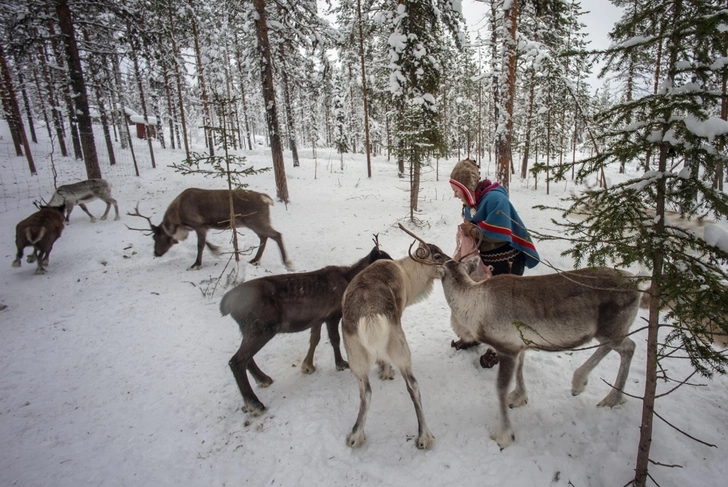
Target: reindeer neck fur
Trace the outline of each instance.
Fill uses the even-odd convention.
[[[361,259],[352,265],[347,267],[348,266],[337,266],[348,282],[351,282],[352,279],[369,265],[369,258],[368,256]]]
[[[163,220],[160,225],[163,231],[169,236],[178,241],[184,241],[189,236],[190,228],[181,224],[181,216],[179,210],[179,196],[170,206],[165,213]]]
[[[433,280],[437,277],[436,270],[436,266],[421,264],[408,257],[396,261],[403,275],[405,306],[409,306],[425,299],[429,296],[433,288]]]

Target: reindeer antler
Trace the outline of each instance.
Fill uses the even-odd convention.
[[[374,236],[373,240],[375,244],[375,246],[377,251],[381,251],[380,250],[378,239],[378,235],[380,234],[375,234],[372,236]]]
[[[413,255],[411,251],[412,247],[415,243],[414,241],[410,246],[408,250],[408,254],[411,259],[419,263],[427,265],[438,265],[438,263],[434,261],[427,259],[429,256],[429,251],[422,248],[417,248],[414,255]],[[399,222],[399,227],[408,234],[429,248],[429,246],[426,241],[416,235],[407,229]]]
[[[153,231],[154,230],[154,226],[151,221],[151,218],[141,214],[138,207],[140,203],[137,203],[134,213],[128,212],[127,211],[127,215],[132,216],[144,218],[149,222],[151,230]],[[141,229],[129,227],[129,226],[125,224],[129,230],[141,231],[145,232],[149,230],[145,229]]]

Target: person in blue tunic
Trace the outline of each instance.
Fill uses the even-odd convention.
[[[487,179],[481,180],[478,167],[472,159],[465,159],[457,163],[451,173],[449,182],[455,197],[463,202],[463,222],[460,226],[464,233],[481,242],[479,249],[481,259],[486,266],[491,266],[493,275],[506,274],[523,275],[525,268],[534,268],[539,262],[539,256],[527,229],[509,199],[507,191],[502,186]],[[451,345],[458,349],[465,348],[478,343],[461,339]]]

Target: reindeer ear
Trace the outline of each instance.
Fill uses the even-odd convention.
[[[464,262],[467,272],[468,275],[472,274],[477,268],[479,264],[480,258],[480,257],[476,255],[476,256]]]

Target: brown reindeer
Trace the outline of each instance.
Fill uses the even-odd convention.
[[[64,215],[65,205],[61,204],[60,206],[39,206],[39,210],[16,225],[16,239],[17,255],[12,264],[13,267],[20,267],[24,248],[32,245],[35,251],[27,256],[27,263],[37,262],[37,268],[35,274],[45,274],[44,265],[48,265],[50,253],[56,240],[61,236],[64,226]]]
[[[198,238],[197,245],[198,250],[196,259],[190,269],[198,269],[202,267],[202,253],[206,245],[214,253],[219,254],[219,247],[205,240],[208,229],[218,229],[223,230],[229,228],[230,216],[230,190],[209,190],[194,188],[189,188],[180,193],[167,208],[162,223],[158,226],[153,225],[150,218],[139,213],[138,204],[134,212],[127,215],[145,218],[149,223],[155,244],[154,255],[161,258],[174,244],[186,239],[191,230],[196,232]],[[231,193],[235,217],[235,227],[248,227],[259,236],[260,242],[257,253],[250,263],[256,265],[260,263],[268,238],[275,240],[279,247],[284,263],[289,270],[293,266],[286,254],[281,234],[272,227],[270,221],[270,207],[275,203],[267,194],[246,190],[236,190]],[[133,230],[146,231],[142,229],[127,227]]]
[[[315,371],[313,363],[314,351],[320,340],[322,323],[326,323],[338,371],[349,367],[341,356],[338,326],[341,318],[341,299],[348,284],[361,271],[379,259],[392,259],[387,253],[379,250],[378,243],[375,238],[376,245],[368,255],[351,266],[329,266],[312,272],[267,276],[242,283],[225,294],[219,307],[223,316],[230,314],[237,322],[243,335],[241,346],[229,362],[244,401],[243,411],[255,416],[262,414],[266,409],[251,388],[246,369],[250,372],[259,387],[267,387],[274,381],[259,369],[253,356],[278,333],[295,333],[311,328],[310,347],[301,367],[303,372],[309,374]]]

